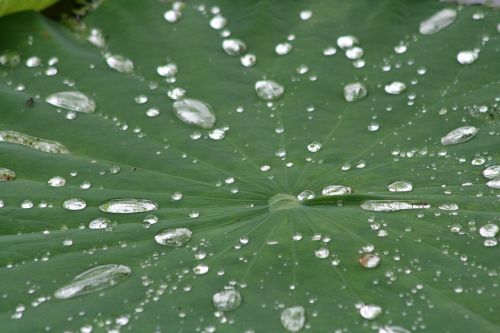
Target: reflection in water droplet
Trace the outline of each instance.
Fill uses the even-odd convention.
[[[379,256],[375,254],[365,253],[359,258],[359,262],[362,267],[370,269],[375,268],[379,266],[381,260]]]
[[[406,86],[403,82],[395,81],[391,83],[386,85],[385,85],[384,89],[386,93],[393,95],[395,95],[400,94],[406,90]]]
[[[242,299],[240,293],[235,290],[231,289],[215,293],[212,298],[214,306],[220,311],[231,311],[237,309],[241,304]]]
[[[367,90],[365,86],[361,83],[359,82],[354,82],[356,83],[347,84],[344,88],[344,97],[347,102],[355,102],[361,100],[367,96]]]
[[[162,231],[155,235],[154,239],[158,244],[176,247],[182,246],[188,242],[191,238],[192,234],[192,230],[185,228],[174,228],[172,229],[167,229]]]
[[[280,98],[283,94],[285,90],[283,86],[276,82],[271,80],[262,80],[255,83],[255,90],[258,96],[264,100],[269,100],[267,101],[274,100]]]
[[[380,306],[372,304],[368,304],[366,305],[362,305],[359,310],[360,315],[365,319],[369,320],[373,320],[379,317],[382,313],[382,309]]]
[[[88,225],[89,229],[97,230],[101,229],[105,229],[109,226],[111,225],[111,221],[107,218],[103,217],[99,217],[90,221]]]
[[[328,185],[322,189],[322,195],[325,196],[329,196],[346,195],[352,193],[352,189],[348,186],[340,185]]]
[[[95,111],[95,102],[90,98],[84,94],[80,92],[76,91],[65,91],[52,94],[46,97],[46,102],[54,106],[74,111],[87,113],[91,113]]]
[[[15,172],[9,169],[0,167],[0,181],[8,181],[13,180],[17,177],[16,176]]]
[[[185,98],[181,100],[173,102],[173,109],[177,117],[186,124],[198,126],[199,127],[208,129],[213,127],[216,121],[215,115],[208,104],[196,99]]]
[[[458,144],[467,141],[471,139],[478,133],[478,129],[476,127],[472,126],[464,126],[455,129],[450,132],[441,138],[441,143],[444,145],[449,145]]]
[[[475,52],[470,50],[466,50],[468,51],[462,51],[457,54],[457,60],[460,64],[464,64],[466,65],[474,63],[478,58],[478,53]]]
[[[453,9],[443,9],[435,14],[429,18],[421,22],[419,29],[419,32],[424,35],[430,35],[440,31],[448,26],[454,22],[457,16],[457,11]]]
[[[107,201],[98,207],[103,212],[123,214],[143,212],[157,210],[158,206],[155,202],[145,199],[137,199],[128,198],[124,199],[115,199]]]
[[[71,198],[66,200],[65,200],[62,205],[62,207],[68,210],[81,210],[85,208],[86,207],[86,203],[83,199],[77,198]]]
[[[22,145],[29,147],[33,149],[48,153],[53,153],[66,154],[70,153],[68,149],[60,143],[31,136],[26,134],[13,131],[0,131],[0,142],[4,142]]]
[[[482,226],[479,230],[479,234],[483,237],[487,238],[494,237],[497,235],[500,230],[499,226],[496,224],[492,223],[488,223],[488,224]]]
[[[62,287],[55,292],[54,297],[60,299],[66,299],[98,291],[115,285],[126,279],[131,274],[131,270],[128,266],[122,265],[110,264],[108,265],[102,265],[94,267],[76,276],[72,282]]]
[[[361,208],[365,210],[371,211],[382,212],[392,212],[401,210],[420,209],[427,209],[431,207],[428,203],[417,201],[411,200],[403,201],[381,200],[369,200],[362,203]]]
[[[413,187],[411,183],[407,181],[399,180],[401,181],[396,181],[388,185],[387,187],[390,192],[409,192],[413,190]]]
[[[129,73],[133,72],[134,68],[134,66],[133,62],[129,59],[121,55],[111,54],[106,54],[105,56],[106,62],[110,68],[122,73]]]
[[[280,317],[282,326],[289,332],[298,332],[304,327],[306,320],[304,307],[300,306],[295,306],[284,309],[281,313]]]
[[[246,51],[247,47],[245,43],[242,41],[238,39],[225,39],[224,41],[223,39],[222,47],[226,54],[233,56],[238,56],[242,54]]]

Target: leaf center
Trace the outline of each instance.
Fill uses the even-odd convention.
[[[270,212],[275,211],[287,209],[293,209],[302,206],[299,200],[294,196],[288,194],[280,193],[275,195],[268,200],[269,210]]]

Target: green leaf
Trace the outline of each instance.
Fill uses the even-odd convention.
[[[59,0],[0,0],[0,16],[2,16],[13,13],[21,11],[30,10],[35,10],[39,11],[57,2]]]
[[[236,1],[223,0],[186,3],[123,1],[106,1],[73,31],[32,11],[0,19],[1,42],[0,63],[0,154],[1,180],[0,237],[2,296],[0,319],[4,332],[281,332],[302,330],[310,332],[499,332],[500,326],[498,243],[495,227],[500,221],[498,179],[483,169],[500,164],[499,89],[499,12],[485,7],[463,7],[431,1]],[[254,67],[243,67],[239,57],[224,53],[222,34],[241,40],[258,59]],[[420,24],[445,8],[456,10],[456,20],[438,32],[429,34],[436,24],[420,30]],[[273,80],[285,88],[281,97],[277,88],[265,101],[255,91],[256,81]],[[340,36],[356,36],[365,55],[356,61],[359,49],[344,50],[335,44]],[[178,93],[185,88],[186,97],[200,101],[177,103],[184,115],[174,113],[172,96]],[[218,9],[227,20],[226,30],[213,30],[209,23]],[[412,191],[388,191],[388,186],[398,180],[412,183]],[[355,101],[345,102],[344,86],[361,82],[368,92],[364,98],[359,84],[349,87]],[[170,24],[163,14],[177,5],[181,18]],[[289,54],[277,56],[275,46],[288,41],[293,47]],[[467,65],[457,62],[458,53],[467,50],[461,57],[478,59]],[[243,45],[230,41],[231,53],[239,53]],[[402,86],[390,82],[403,82],[407,89],[399,94],[388,94]],[[69,102],[56,93],[74,91]],[[449,132],[469,125],[464,136]],[[332,184],[328,191],[340,196],[322,196],[322,189]],[[177,64],[160,70],[167,78],[157,75],[157,66]],[[337,53],[327,56],[322,52],[332,45]],[[408,183],[395,183],[393,189],[408,189]],[[198,119],[190,125],[180,119]]]

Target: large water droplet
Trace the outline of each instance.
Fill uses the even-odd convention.
[[[500,189],[500,178],[496,178],[496,179],[491,180],[486,183],[486,185],[490,188],[496,189]]]
[[[369,200],[362,203],[361,206],[362,209],[370,211],[383,212],[392,212],[401,210],[420,209],[427,209],[431,206],[427,203],[411,200],[403,201],[381,200]]]
[[[464,64],[466,65],[474,63],[478,58],[478,53],[474,51],[468,50],[464,51],[460,51],[457,55],[457,60],[460,64]]]
[[[66,200],[65,200],[62,205],[62,207],[68,210],[81,210],[85,208],[86,207],[86,203],[83,199],[77,198],[71,198]]]
[[[304,307],[300,306],[295,306],[284,309],[281,313],[281,323],[284,328],[290,332],[298,332],[304,327],[306,319],[305,315],[305,311]]]
[[[494,237],[497,235],[500,230],[499,226],[496,224],[492,223],[488,223],[488,224],[482,226],[479,230],[479,234],[483,237],[487,238]]]
[[[16,176],[15,172],[9,169],[0,167],[0,181],[7,181],[14,180]]]
[[[362,267],[366,268],[371,269],[375,268],[379,266],[381,260],[379,256],[375,254],[367,253],[365,253],[359,258],[359,262]]]
[[[121,55],[113,54],[106,54],[105,57],[107,63],[109,67],[119,72],[125,73],[129,73],[133,72],[134,68],[134,66],[133,62],[129,59]]]
[[[180,11],[172,9],[173,10],[169,10],[164,13],[164,18],[167,22],[172,23],[174,23],[181,19],[182,15]]]
[[[352,193],[352,189],[348,186],[340,185],[328,185],[322,189],[322,195],[325,196],[329,196],[346,195]]]
[[[478,129],[476,127],[472,126],[464,126],[455,129],[450,132],[441,138],[441,143],[444,145],[449,145],[458,144],[467,141],[471,139],[478,133]]]
[[[365,319],[369,320],[373,320],[379,317],[382,313],[382,309],[380,306],[372,304],[368,304],[366,305],[362,305],[359,310],[360,315]]]
[[[361,83],[359,82],[354,82],[356,83],[351,83],[346,85],[344,88],[344,97],[347,102],[353,102],[361,100],[367,96],[367,90],[365,86]]]
[[[276,82],[271,80],[262,80],[255,83],[255,90],[258,96],[264,100],[269,100],[267,101],[274,100],[280,98],[283,94],[285,90],[283,86]]]
[[[59,107],[70,110],[79,112],[90,113],[94,112],[96,106],[94,101],[83,93],[76,91],[63,91],[65,92],[60,92],[49,95],[46,99],[46,102],[54,106]]]
[[[226,290],[219,292],[215,293],[212,298],[214,306],[220,311],[231,311],[237,309],[241,304],[242,299],[240,293],[237,291],[232,289],[230,290]]]
[[[224,41],[223,39],[222,47],[226,54],[233,56],[238,56],[242,54],[246,51],[247,47],[245,43],[242,41],[238,39],[225,39]]]
[[[0,131],[0,142],[4,142],[22,145],[29,147],[33,149],[48,153],[53,153],[66,154],[70,153],[68,149],[65,146],[58,142],[43,139],[31,136],[23,133],[12,131]]]
[[[213,29],[218,30],[223,29],[227,24],[227,19],[221,15],[219,14],[217,15],[216,15],[210,20],[209,24]]]
[[[162,65],[157,67],[157,72],[160,76],[165,77],[172,77],[176,75],[178,70],[176,64],[172,63],[167,63],[169,64]]]
[[[413,187],[411,183],[407,181],[399,180],[401,181],[396,181],[388,185],[387,187],[390,192],[408,192],[412,191]]]
[[[186,124],[198,126],[199,127],[208,129],[213,127],[216,121],[215,115],[211,109],[209,105],[201,101],[194,99],[186,98],[181,100],[173,102],[173,109],[177,117]]]
[[[400,94],[406,90],[406,86],[403,82],[395,81],[391,83],[386,85],[385,85],[384,89],[386,93],[393,95],[397,95]]]
[[[122,214],[143,212],[157,210],[159,205],[150,200],[144,199],[139,199],[128,198],[124,199],[115,199],[107,201],[98,207],[103,212],[113,213],[117,213]]]
[[[341,36],[337,38],[337,44],[341,49],[345,49],[350,48],[357,44],[358,43],[358,39],[354,36],[350,35],[344,35],[346,36]]]
[[[66,299],[81,295],[90,293],[104,289],[115,285],[123,281],[130,275],[131,271],[130,267],[123,265],[109,264],[107,265],[102,265],[94,267],[76,276],[72,282],[62,287],[55,292],[54,297],[60,299]]]
[[[162,231],[155,235],[154,239],[158,244],[170,246],[174,247],[178,247],[182,246],[188,242],[191,238],[192,234],[192,230],[185,228],[174,228],[172,229],[167,229]]]
[[[457,16],[457,11],[453,9],[443,9],[435,14],[429,18],[421,22],[419,29],[419,32],[424,35],[430,35],[440,31],[448,26],[454,22]]]
[[[500,178],[500,165],[493,165],[486,167],[482,172],[483,176],[489,179],[491,179]]]

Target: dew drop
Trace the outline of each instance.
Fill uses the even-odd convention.
[[[450,132],[441,138],[441,144],[446,145],[450,145],[462,143],[467,141],[471,139],[478,133],[478,129],[476,127],[472,126],[464,126],[455,129]]]
[[[223,129],[219,128],[214,128],[216,129],[211,130],[208,134],[210,138],[210,139],[218,141],[224,139],[225,135],[225,131]]]
[[[491,180],[486,183],[486,185],[490,188],[496,189],[500,189],[500,178],[496,178],[496,179]]]
[[[154,239],[158,244],[170,246],[174,247],[178,247],[182,246],[188,242],[191,238],[192,234],[192,230],[185,228],[174,228],[172,229],[167,229],[162,231],[155,235]]]
[[[360,315],[365,319],[369,320],[373,320],[379,318],[382,313],[382,309],[380,306],[372,304],[368,304],[366,305],[362,305],[359,310]]]
[[[26,66],[31,68],[40,66],[42,62],[40,58],[36,56],[31,56],[33,57],[29,57],[26,61]]]
[[[164,18],[167,22],[172,23],[174,23],[180,20],[182,16],[181,12],[177,10],[171,9],[173,10],[169,10],[164,13]]]
[[[23,133],[12,131],[0,131],[0,142],[4,142],[22,145],[29,147],[33,149],[48,153],[66,154],[70,153],[68,149],[60,143],[31,136]]]
[[[308,20],[312,17],[313,13],[311,10],[303,10],[302,12],[301,10],[299,17],[300,15],[300,19],[304,21]]]
[[[282,96],[285,90],[283,86],[276,82],[271,80],[262,80],[255,83],[255,90],[257,94],[261,99],[269,101],[278,99]]]
[[[358,43],[358,39],[354,36],[350,35],[345,35],[347,36],[341,36],[337,38],[337,44],[341,49],[345,49],[350,48],[357,44]]]
[[[85,208],[86,207],[86,203],[83,199],[77,198],[72,198],[65,200],[62,205],[62,207],[68,210],[72,210],[73,211],[77,210],[81,210]]]
[[[359,59],[363,56],[364,52],[362,48],[355,46],[347,49],[345,53],[347,58],[353,60]]]
[[[340,185],[328,185],[322,189],[322,195],[325,196],[329,196],[346,195],[352,193],[352,189],[348,186]]]
[[[212,298],[213,303],[217,310],[222,311],[231,311],[237,309],[241,304],[242,299],[240,293],[235,290],[231,289],[215,293]]]
[[[177,117],[186,124],[193,125],[203,128],[208,129],[213,127],[216,121],[215,115],[208,104],[196,99],[185,98],[181,100],[173,102],[173,109]]]
[[[146,199],[125,199],[115,199],[107,201],[98,207],[102,212],[112,213],[125,214],[143,212],[157,210],[159,205],[154,202]]]
[[[411,333],[411,332],[404,328],[399,326],[384,326],[379,328],[378,333]]]
[[[133,72],[134,68],[134,66],[133,62],[129,59],[121,55],[113,54],[106,54],[105,56],[106,62],[110,68],[122,73],[129,73]]]
[[[326,56],[332,56],[336,54],[337,53],[337,49],[336,48],[332,46],[330,46],[326,47],[323,51],[323,55]]]
[[[488,238],[495,237],[498,233],[500,230],[499,226],[496,224],[492,223],[488,223],[488,224],[482,226],[479,230],[479,234],[483,237]]]
[[[315,196],[314,192],[310,190],[304,190],[297,195],[297,199],[300,201],[310,200],[314,198]]]
[[[206,274],[209,270],[209,266],[205,264],[201,263],[200,263],[193,268],[193,272],[197,275],[202,275]]]
[[[219,14],[217,15],[216,15],[210,20],[209,24],[213,29],[218,30],[223,29],[227,24],[227,19],[221,15]]]
[[[304,327],[306,320],[305,311],[304,307],[300,306],[295,306],[284,309],[281,313],[280,317],[282,326],[289,332],[299,332]]]
[[[330,253],[328,249],[329,248],[322,247],[322,248],[315,250],[315,252],[314,253],[317,258],[323,259],[328,258],[328,257]]]
[[[500,165],[493,165],[486,167],[482,172],[482,173],[485,178],[492,179],[500,178]]]
[[[107,218],[103,217],[99,217],[90,221],[88,225],[89,229],[97,230],[104,229],[111,225],[111,221]]]
[[[387,187],[390,192],[409,192],[413,190],[413,186],[410,182],[401,180],[397,181],[396,181],[388,185]]]
[[[256,61],[257,60],[256,55],[248,53],[248,54],[243,55],[240,59],[241,64],[245,67],[251,67],[255,65]]]
[[[386,93],[393,95],[397,95],[400,94],[406,90],[406,86],[403,82],[395,81],[391,83],[386,85],[385,85],[384,89]]]
[[[280,43],[276,45],[275,50],[276,54],[279,55],[285,55],[289,54],[292,50],[293,48],[292,44],[291,44],[287,42],[283,42],[285,43]]]
[[[457,16],[457,11],[453,9],[443,9],[432,16],[425,20],[420,23],[419,32],[424,35],[430,35],[438,32],[442,30],[454,22]]]
[[[165,77],[174,77],[177,73],[178,70],[176,64],[172,63],[167,63],[169,64],[162,65],[157,67],[157,72],[160,76]]]
[[[461,64],[468,65],[474,63],[478,58],[478,53],[470,50],[465,50],[467,51],[460,51],[457,55],[457,61]]]
[[[246,51],[247,47],[245,43],[242,41],[238,39],[225,39],[224,41],[223,39],[222,47],[223,49],[226,53],[227,54],[231,56],[238,56],[242,54]]]
[[[383,212],[391,212],[403,210],[418,209],[427,209],[431,207],[428,203],[417,201],[412,200],[402,201],[380,200],[369,200],[361,203],[361,208],[368,211]]]
[[[313,142],[307,145],[307,149],[308,151],[313,153],[318,152],[321,148],[322,147],[321,143],[317,142]]]
[[[95,28],[91,29],[89,34],[87,38],[88,42],[99,48],[104,48],[106,45],[106,41],[104,36],[100,30]]]
[[[361,100],[366,97],[368,92],[366,88],[363,84],[359,82],[354,82],[356,83],[351,83],[346,85],[344,88],[344,97],[347,102],[355,102]]]
[[[375,254],[365,253],[359,258],[359,262],[361,266],[368,269],[372,269],[378,267],[380,263],[381,260],[379,256]]]
[[[94,267],[76,276],[73,281],[57,290],[54,295],[56,299],[66,299],[98,291],[115,285],[125,280],[130,275],[131,271],[130,267],[123,265],[110,264],[106,265],[102,265]]]
[[[63,108],[69,110],[86,113],[91,113],[95,111],[96,106],[94,101],[83,93],[76,91],[65,91],[52,94],[46,97],[46,102],[54,106]]]

